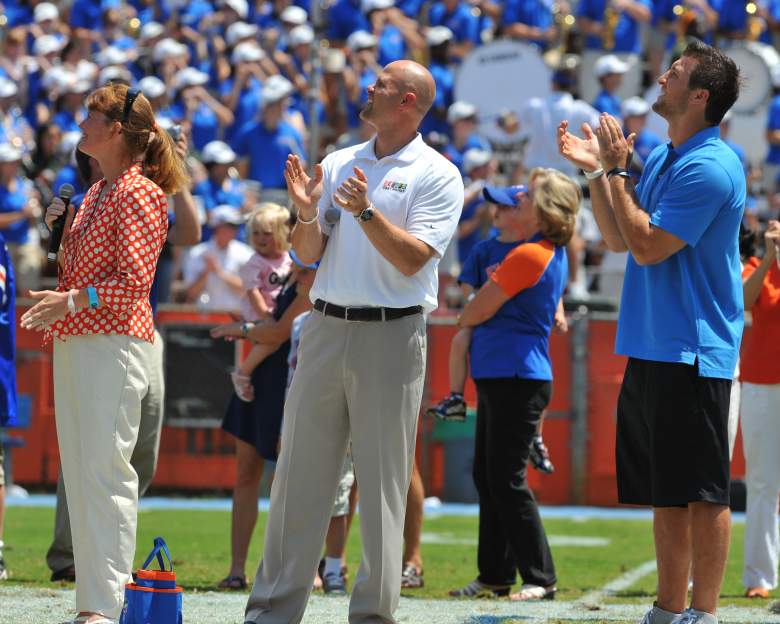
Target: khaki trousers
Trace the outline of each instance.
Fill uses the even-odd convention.
[[[155,330],[155,342],[151,347],[152,359],[148,362],[149,384],[148,391],[141,404],[141,416],[138,437],[130,462],[138,476],[138,487],[139,497],[143,496],[151,483],[155,473],[158,459],[161,430],[164,418],[164,343],[159,333]],[[56,509],[53,541],[46,555],[47,564],[52,573],[74,566],[72,537],[67,499],[61,469],[56,492]]]
[[[141,412],[141,403],[149,385],[147,364],[151,357],[152,344],[126,335],[69,336],[66,341],[54,340],[54,381],[56,422],[63,478],[68,501],[76,571],[76,610],[98,612],[109,618],[118,618],[123,605],[125,584],[130,581],[135,547],[138,491],[138,478],[130,462],[138,434]]]
[[[302,332],[297,368],[286,403],[280,455],[273,485],[263,556],[246,609],[245,620],[265,624],[296,624],[302,619],[322,549],[350,438],[356,477],[361,486],[360,517],[363,556],[350,600],[349,617],[350,624],[391,623],[400,595],[404,517],[412,469],[418,417],[424,381],[426,341],[424,316],[418,314],[387,322],[348,322],[313,311]]]

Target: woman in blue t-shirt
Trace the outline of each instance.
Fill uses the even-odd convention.
[[[470,353],[471,373],[477,388],[478,403],[473,477],[479,494],[480,514],[478,552],[479,576],[465,587],[449,593],[455,597],[508,596],[519,571],[523,584],[519,592],[511,595],[514,600],[551,599],[557,590],[555,567],[534,497],[527,484],[526,473],[532,443],[540,418],[551,397],[552,368],[548,351],[548,340],[558,305],[567,281],[567,263],[565,247],[574,232],[576,215],[581,199],[579,187],[569,178],[556,170],[545,169],[536,172],[527,192],[514,193],[515,197],[503,199],[513,189],[491,189],[491,194],[502,204],[516,203],[507,216],[511,229],[522,242],[510,251],[465,308],[459,322],[460,327],[474,327]]]

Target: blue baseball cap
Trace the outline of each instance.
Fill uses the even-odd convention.
[[[309,264],[303,263],[297,255],[295,251],[292,248],[288,251],[291,258],[298,267],[304,269],[316,270],[320,263],[319,261]]]
[[[515,185],[517,186],[502,187],[485,186],[483,190],[483,197],[488,201],[499,205],[514,206],[517,204],[517,196],[521,193],[526,193],[528,189],[526,185]]]

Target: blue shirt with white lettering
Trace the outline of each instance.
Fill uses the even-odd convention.
[[[719,138],[719,128],[715,126],[700,131],[677,148],[670,143],[661,145],[650,154],[636,191],[640,206],[649,214],[652,225],[672,234],[687,243],[682,249],[657,264],[640,266],[629,252],[627,263],[618,324],[616,353],[640,359],[692,365],[698,360],[699,376],[732,379],[735,369],[743,326],[744,313],[738,233],[746,196],[746,179],[738,156]]]

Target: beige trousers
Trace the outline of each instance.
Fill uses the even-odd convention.
[[[152,358],[148,364],[149,382],[148,391],[141,404],[141,416],[137,441],[130,462],[138,476],[138,484],[139,497],[143,496],[151,483],[155,473],[159,452],[160,436],[164,418],[164,343],[159,333],[155,330],[155,341],[151,348]],[[56,492],[56,508],[53,540],[46,556],[47,565],[53,573],[74,566],[72,537],[67,499],[61,469]]]
[[[263,556],[246,609],[245,620],[265,624],[297,624],[303,617],[322,549],[350,437],[356,478],[360,484],[360,521],[364,553],[350,601],[349,618],[350,624],[391,623],[400,595],[404,517],[412,469],[418,416],[424,382],[426,341],[424,316],[418,314],[387,322],[348,322],[313,311],[302,332],[297,368],[286,403],[280,455],[273,485]]]
[[[56,422],[62,470],[69,506],[77,580],[76,587],[76,610],[101,613],[110,618],[118,618],[123,605],[125,584],[130,581],[135,548],[138,490],[138,477],[130,462],[138,434],[141,412],[141,403],[149,384],[147,367],[151,356],[152,344],[126,335],[69,336],[66,341],[54,340],[54,381]]]

